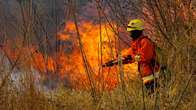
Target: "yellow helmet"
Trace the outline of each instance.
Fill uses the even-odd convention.
[[[130,20],[129,25],[128,23],[127,31],[130,31],[128,32],[135,30],[144,30],[144,24],[142,20],[138,19],[132,19],[134,20]]]

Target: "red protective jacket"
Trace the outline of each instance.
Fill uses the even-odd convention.
[[[143,77],[153,74],[153,71],[152,60],[156,58],[155,48],[154,44],[150,39],[145,36],[142,36],[137,39],[133,41],[132,40],[131,46],[126,52],[127,54],[132,56],[132,58],[135,58],[136,55],[140,55],[140,61],[138,63],[138,69],[142,76]]]

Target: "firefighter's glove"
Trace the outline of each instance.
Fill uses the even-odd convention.
[[[135,57],[135,61],[138,62],[141,60],[141,56],[140,55],[136,55]]]

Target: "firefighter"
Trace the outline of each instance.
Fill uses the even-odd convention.
[[[138,70],[140,74],[146,89],[150,90],[154,90],[154,87],[157,86],[155,82],[155,65],[156,55],[154,43],[146,36],[143,33],[144,28],[144,24],[142,20],[138,19],[134,19],[129,22],[127,27],[127,31],[130,32],[130,37],[132,38],[131,47],[122,55],[124,56],[123,63],[126,64],[127,62],[127,61],[131,63],[137,61],[138,63]],[[117,63],[118,62],[113,60],[105,64],[104,66],[113,66],[115,62],[116,65]],[[125,56],[129,56],[130,57],[125,57]]]
[[[144,24],[142,20],[138,19],[134,19],[129,22],[127,29],[128,32],[130,32],[130,36],[132,39],[131,47],[128,49],[127,54],[131,55],[131,56],[134,60],[138,62],[138,70],[141,75],[141,77],[147,89],[153,90],[155,85],[156,86],[157,86],[155,82],[155,71],[157,71],[158,70],[154,70],[157,68],[158,64],[156,64],[156,57],[155,46],[153,42],[146,36],[144,36],[143,32],[144,28]]]

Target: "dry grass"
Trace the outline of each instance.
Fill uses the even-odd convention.
[[[195,110],[195,106],[196,102],[195,99],[196,97],[192,87],[193,83],[191,80],[190,84],[186,90],[184,91],[187,81],[186,75],[179,77],[175,80],[166,84],[166,82],[160,82],[160,86],[159,93],[155,93],[149,96],[145,91],[144,98],[142,94],[141,81],[132,81],[127,83],[125,90],[121,89],[121,86],[112,91],[105,91],[100,93],[97,97],[98,101],[94,102],[91,96],[91,92],[79,90],[77,91],[73,90],[64,88],[63,86],[59,86],[57,89],[48,91],[43,91],[43,89],[37,89],[35,83],[32,79],[31,71],[27,73],[23,74],[23,78],[18,81],[17,84],[21,86],[16,88],[16,82],[9,78],[5,85],[1,88],[0,93],[0,109],[3,110],[62,110],[119,110],[143,110],[141,109],[150,110],[154,110],[152,109],[159,110],[157,109],[164,110]],[[182,92],[184,92],[181,99]],[[145,102],[143,102],[143,97],[144,99]],[[145,108],[143,107],[145,103]],[[178,103],[178,108],[177,106]]]
[[[72,90],[68,88],[65,88],[59,84],[58,88],[54,90],[46,90],[41,87],[38,87],[33,71],[28,67],[26,67],[24,59],[19,54],[15,61],[9,61],[8,56],[0,56],[0,110],[195,110],[196,108],[195,69],[196,60],[195,53],[196,55],[195,30],[195,16],[188,6],[192,3],[184,5],[183,0],[180,0],[173,2],[169,0],[160,0],[156,6],[157,0],[147,0],[147,8],[149,9],[152,16],[144,18],[154,27],[153,34],[158,38],[160,38],[160,45],[163,49],[164,54],[166,58],[162,61],[169,66],[171,73],[166,72],[167,74],[159,80],[160,82],[159,92],[155,92],[154,94],[150,95],[147,94],[145,88],[142,89],[141,80],[131,81],[127,81],[125,86],[120,85],[115,89],[111,91],[102,91],[96,94],[96,102],[92,97],[92,91],[82,90]],[[32,9],[32,0],[30,0],[28,5],[22,6],[24,4],[19,4],[21,16],[23,19],[18,22],[9,25],[8,27],[4,26],[0,26],[0,30],[8,30],[12,25],[16,25],[20,28],[14,31],[21,30],[16,34],[22,35],[24,41],[22,46],[28,46],[32,43],[35,43],[43,53],[50,54],[49,50],[51,46],[48,38],[49,34],[45,28],[46,24],[42,24],[42,19],[44,22],[45,15],[41,16],[44,13],[38,12],[33,16]],[[112,17],[110,18],[104,14],[102,4],[97,1],[96,4],[104,19],[108,22],[112,19],[120,26],[124,26],[129,18],[124,16],[124,15],[128,9],[119,6],[119,0],[115,1],[107,0],[106,4],[113,10]],[[72,1],[66,1],[65,5],[68,18],[78,10],[73,10],[75,5],[73,5],[75,0]],[[6,32],[1,32],[2,37],[0,39],[2,43],[5,39],[2,38],[10,39]],[[6,20],[6,16],[0,10],[1,19]],[[17,74],[19,74],[20,78],[16,79],[12,77]],[[36,36],[44,32],[44,38]],[[181,14],[186,18],[184,22],[180,15]],[[58,24],[56,21],[55,25],[58,30]],[[132,6],[130,2],[124,0],[128,4]],[[22,0],[18,0],[16,1],[22,2]],[[77,21],[75,17],[75,25]],[[43,8],[39,7],[40,11]],[[151,24],[152,21],[156,23]],[[176,14],[176,17],[172,14]],[[171,19],[167,19],[165,18],[173,18]],[[0,55],[4,55],[1,52]],[[40,39],[44,41],[43,43]],[[167,7],[169,8],[162,8]]]

